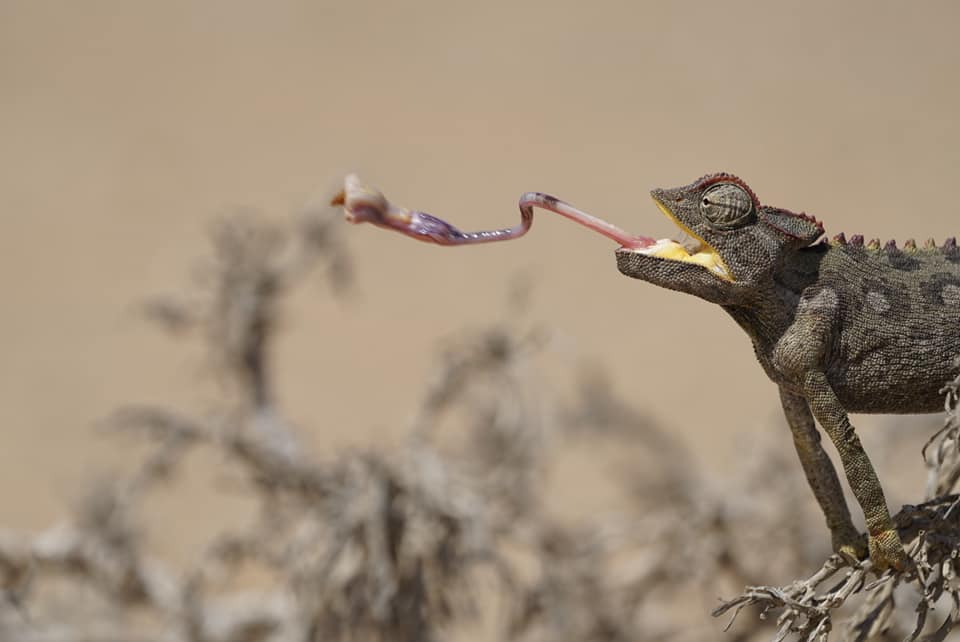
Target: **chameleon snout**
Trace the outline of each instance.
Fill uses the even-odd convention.
[[[684,201],[684,196],[682,190],[661,188],[655,188],[650,191],[650,197],[659,205],[666,206],[668,204],[678,203]]]

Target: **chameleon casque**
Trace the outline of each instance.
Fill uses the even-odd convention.
[[[834,550],[862,558],[868,553],[875,569],[905,569],[909,562],[890,517],[881,485],[847,413],[929,413],[943,409],[940,387],[956,374],[960,343],[960,252],[954,238],[937,247],[931,240],[920,249],[912,240],[899,249],[895,243],[864,242],[863,237],[823,239],[823,226],[812,216],[762,204],[746,183],[733,175],[722,173],[705,176],[685,187],[652,190],[653,201],[689,238],[683,242],[632,235],[543,193],[526,193],[520,200],[522,220],[518,227],[468,234],[433,216],[396,207],[352,176],[333,203],[343,205],[349,221],[372,223],[418,239],[450,246],[517,238],[531,227],[533,206],[556,212],[620,242],[616,260],[620,273],[666,288],[691,294],[721,306],[749,335],[759,362],[770,379],[778,385],[781,402],[804,472],[830,528]],[[848,483],[864,513],[868,532],[866,542],[853,524],[836,471],[823,448],[815,419],[828,435],[839,453]]]

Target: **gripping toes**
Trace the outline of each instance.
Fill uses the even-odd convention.
[[[895,529],[888,529],[870,535],[868,540],[869,556],[876,569],[881,572],[890,568],[899,571],[905,571],[909,565],[909,560],[903,548],[899,535]]]
[[[862,560],[866,558],[869,553],[866,536],[853,531],[852,533],[834,534],[833,539],[833,547],[835,551],[854,560]]]
[[[899,535],[896,530],[891,528],[877,533],[868,537],[863,535],[854,533],[852,537],[848,533],[842,534],[834,534],[833,541],[834,550],[843,555],[859,560],[865,559],[868,555],[874,567],[879,573],[891,568],[898,571],[904,571],[909,567],[910,561],[903,548]]]

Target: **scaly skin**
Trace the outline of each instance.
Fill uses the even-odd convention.
[[[652,195],[660,209],[695,240],[684,244],[629,234],[546,194],[528,193],[520,199],[521,223],[514,228],[464,233],[438,217],[393,206],[377,191],[363,186],[355,176],[348,177],[344,190],[335,199],[352,222],[368,222],[422,241],[451,246],[515,239],[529,231],[535,206],[563,215],[619,242],[618,269],[625,275],[696,296],[722,306],[750,336],[757,358],[770,379],[779,386],[781,401],[804,472],[827,521],[835,550],[862,558],[868,553],[877,570],[906,568],[908,560],[889,514],[882,487],[846,413],[923,413],[941,410],[941,384],[955,376],[954,358],[960,354],[960,253],[953,238],[937,248],[931,240],[922,250],[909,240],[901,251],[892,241],[882,248],[877,240],[864,245],[862,236],[815,243],[824,230],[813,217],[763,205],[744,182],[730,174],[714,174],[681,188],[653,190]],[[814,418],[824,429],[839,452],[848,483],[864,513],[868,530],[867,540],[854,528],[836,471],[822,447]]]
[[[866,516],[868,553],[876,569],[905,569],[908,561],[890,517],[880,482],[846,413],[927,413],[943,409],[939,388],[955,374],[954,358],[960,354],[960,256],[954,240],[920,250],[910,241],[902,251],[890,242],[882,249],[877,241],[864,246],[861,236],[814,244],[823,228],[811,217],[760,205],[752,191],[736,177],[720,174],[703,178],[685,187],[651,192],[656,202],[678,224],[718,253],[729,273],[721,276],[692,263],[651,256],[648,248],[617,250],[618,266],[624,275],[695,295],[722,306],[751,337],[757,358],[771,380],[778,384],[783,408],[807,479],[825,515],[835,550],[864,555],[863,539],[852,524],[836,472],[822,447],[812,419],[816,418],[838,450],[849,485]],[[710,203],[717,185],[725,186],[727,203]],[[712,222],[705,212],[720,212]]]

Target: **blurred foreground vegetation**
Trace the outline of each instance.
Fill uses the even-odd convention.
[[[103,421],[104,429],[134,436],[148,445],[132,474],[93,484],[59,523],[37,533],[0,532],[0,639],[65,641],[147,640],[196,642],[416,641],[446,640],[697,641],[710,639],[901,639],[913,633],[945,636],[957,618],[957,385],[944,390],[952,402],[946,425],[931,443],[927,460],[930,479],[926,506],[906,507],[899,519],[919,566],[911,577],[887,575],[877,583],[864,566],[829,557],[828,535],[791,449],[788,430],[765,435],[733,476],[715,480],[698,469],[694,458],[666,429],[615,395],[601,368],[569,365],[567,393],[549,394],[538,364],[552,350],[551,329],[523,321],[524,288],[511,291],[504,317],[446,336],[400,447],[374,447],[319,457],[308,448],[276,402],[271,353],[284,299],[293,289],[324,278],[333,297],[353,288],[350,256],[328,211],[307,211],[283,226],[246,214],[224,219],[213,229],[211,253],[183,296],[150,299],[145,316],[170,332],[171,341],[202,341],[220,388],[219,406],[200,415],[165,406],[128,405]],[[246,528],[222,528],[185,569],[151,555],[150,544],[178,524],[146,527],[156,497],[182,474],[189,454],[200,448],[215,452],[233,489],[251,499],[257,508]],[[548,473],[564,450],[604,441],[637,453],[630,471],[611,471],[629,499],[622,512],[571,519],[547,508],[554,503]],[[725,622],[702,617],[718,605],[717,597],[753,587],[720,609],[748,606],[728,634],[721,633]],[[917,444],[915,430],[891,430],[885,456],[905,457],[903,444]],[[806,577],[781,588],[760,585]],[[711,409],[699,410],[705,430]],[[905,447],[914,466],[915,446]]]

